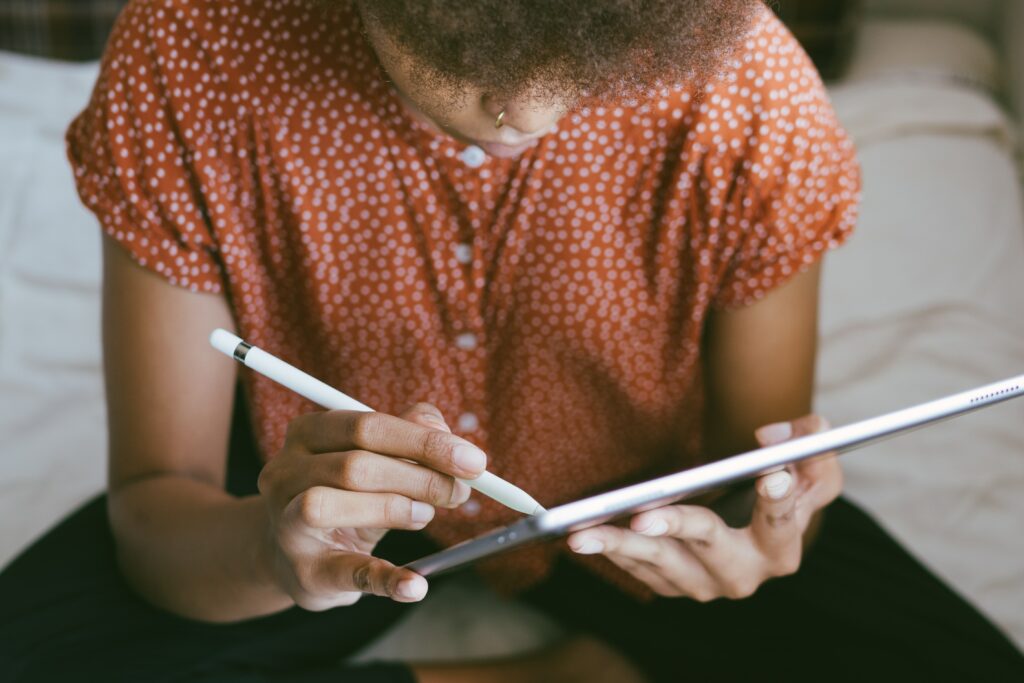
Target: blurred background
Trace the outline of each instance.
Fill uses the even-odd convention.
[[[828,258],[823,284],[817,410],[838,425],[1024,372],[1024,235],[1020,143],[1024,122],[1024,0],[780,0],[769,3],[794,31],[825,75],[837,114],[857,145],[865,179],[861,220],[853,239]],[[90,95],[104,41],[123,2],[119,0],[0,0],[0,565],[66,513],[103,488],[106,440],[99,332],[100,236],[94,220],[79,204],[64,155],[63,132]],[[847,491],[916,555],[1024,645],[1024,403],[1019,400],[846,456]],[[498,654],[530,645],[551,635],[550,625],[512,605],[491,604],[470,581],[452,586],[443,610],[429,604],[363,656],[441,658],[467,652]]]

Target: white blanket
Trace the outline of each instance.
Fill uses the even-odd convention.
[[[1024,273],[1024,209],[1007,145],[1012,136],[1006,120],[979,89],[935,82],[899,89],[889,76],[835,90],[837,110],[861,146],[865,187],[861,227],[847,246],[830,256],[823,286],[822,343],[818,410],[838,424],[1024,371]],[[0,564],[102,486],[106,443],[98,330],[99,236],[93,220],[77,203],[60,136],[69,118],[86,100],[96,68],[53,64],[0,54]],[[1019,401],[845,456],[849,494],[867,506],[907,546],[1024,644],[1024,429],[1024,404]],[[364,656],[449,656],[507,652],[551,637],[551,624],[490,597],[472,583],[453,586]]]

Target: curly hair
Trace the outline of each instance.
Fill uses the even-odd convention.
[[[703,79],[714,73],[746,34],[760,0],[356,0],[364,21],[372,22],[419,62],[417,79],[458,90],[470,84],[496,96],[513,96],[528,91],[535,96],[635,97],[656,87]]]

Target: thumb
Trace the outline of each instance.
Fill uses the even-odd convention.
[[[362,592],[390,598],[399,602],[416,602],[424,598],[428,589],[427,580],[409,569],[398,567],[387,561],[373,556],[346,552],[337,554],[320,564],[321,577],[325,585],[331,585],[334,590]]]

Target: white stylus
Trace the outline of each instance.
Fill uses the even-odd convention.
[[[327,409],[372,412],[371,408],[261,349],[247,343],[237,336],[219,327],[210,334],[210,343],[214,348],[259,373]],[[485,471],[477,479],[461,480],[480,493],[514,510],[531,515],[536,515],[546,511],[538,502],[521,489],[493,474]]]

